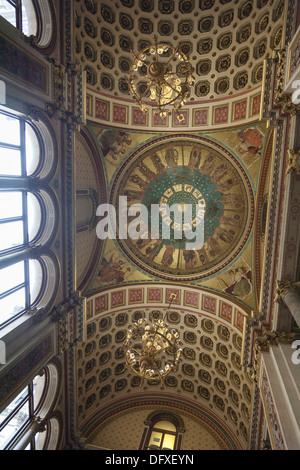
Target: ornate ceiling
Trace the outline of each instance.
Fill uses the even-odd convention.
[[[147,208],[149,216],[149,224],[142,233],[148,238],[135,240],[129,238],[125,241],[119,240],[120,245],[130,258],[145,271],[168,280],[193,280],[202,278],[218,271],[228,263],[234,252],[239,252],[239,246],[248,238],[254,201],[250,181],[236,159],[228,152],[226,156],[221,147],[208,140],[199,136],[192,136],[188,139],[173,137],[159,138],[150,145],[142,147],[129,158],[119,171],[114,182],[111,202],[119,211],[119,196],[126,196],[130,207],[134,204],[141,204]],[[176,240],[173,216],[166,223],[170,228],[170,239],[163,239],[163,226],[159,227],[160,239],[154,241],[151,237],[152,224],[151,209],[152,204],[167,205],[171,207],[175,204],[189,204],[195,207],[200,204],[205,211],[204,246],[195,251],[186,249],[187,239]],[[198,214],[192,214],[194,223]]]
[[[199,409],[209,408],[214,418],[206,422],[211,433],[216,431],[213,421],[226,423],[222,432],[222,425],[217,433],[226,449],[231,447],[246,448],[249,437],[250,412],[253,382],[250,376],[242,370],[241,362],[242,338],[240,331],[221,322],[217,322],[208,315],[195,315],[184,310],[171,309],[168,315],[168,323],[179,332],[184,342],[183,357],[178,372],[167,377],[164,387],[154,381],[142,384],[140,378],[136,376],[126,367],[124,351],[122,347],[128,327],[140,318],[161,318],[164,313],[161,309],[122,309],[117,313],[106,315],[89,320],[87,328],[87,341],[78,351],[78,377],[77,386],[78,408],[78,423],[90,442],[103,425],[99,419],[104,410],[116,402],[136,397],[137,403],[141,393],[164,394],[170,400],[192,400]],[[227,429],[227,436],[224,438],[224,429]]]
[[[78,351],[77,406],[79,425],[83,435],[91,437],[105,422],[106,410],[117,409],[119,403],[132,399],[138,405],[144,396],[167,400],[180,408],[179,403],[207,418],[208,427],[218,432],[224,448],[247,448],[250,435],[249,411],[252,405],[252,381],[242,363],[244,322],[259,305],[266,218],[269,195],[270,162],[274,134],[259,118],[263,61],[281,41],[284,1],[263,0],[251,1],[154,0],[90,1],[75,1],[75,28],[77,60],[87,72],[87,126],[77,137],[76,168],[77,190],[94,191],[99,195],[98,202],[109,202],[118,208],[119,196],[127,196],[128,204],[199,203],[206,208],[205,243],[202,249],[191,253],[175,240],[106,240],[99,248],[95,230],[77,232],[77,287],[87,299],[87,339]],[[172,117],[168,123],[156,123],[150,115],[144,122],[127,92],[124,79],[131,62],[130,49],[140,50],[155,34],[162,40],[181,43],[196,71],[197,81],[191,100],[183,111],[186,117],[180,125]],[[138,384],[138,378],[125,368],[121,348],[126,330],[138,315],[160,315],[170,300],[169,293],[176,291],[177,297],[168,320],[179,332],[184,345],[183,361],[177,374],[169,377],[163,391],[156,383]],[[197,120],[207,110],[207,120]]]
[[[129,70],[132,59],[131,50],[136,51],[140,50],[151,42],[155,33],[165,43],[180,43],[182,50],[189,58],[196,71],[197,77],[193,99],[204,97],[215,98],[220,95],[229,94],[258,84],[262,82],[263,59],[276,47],[280,44],[282,33],[282,16],[284,8],[284,1],[250,0],[236,2],[228,0],[178,0],[122,0],[115,2],[86,0],[77,1],[76,16],[76,48],[79,61],[87,71],[88,84],[102,91],[108,92],[113,96],[128,96],[128,87],[124,77]]]

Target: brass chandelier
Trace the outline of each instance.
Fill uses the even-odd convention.
[[[127,364],[134,374],[142,378],[141,386],[145,380],[158,381],[163,385],[165,379],[171,372],[175,372],[178,367],[182,353],[181,344],[179,337],[179,333],[174,329],[170,328],[166,321],[166,317],[170,309],[168,309],[163,319],[154,319],[149,322],[144,318],[139,319],[134,325],[132,329],[128,330],[126,339],[123,346],[126,354],[126,360]]]
[[[186,103],[190,95],[190,89],[194,84],[195,78],[193,75],[194,69],[189,63],[188,57],[181,50],[180,45],[174,46],[167,44],[159,43],[154,36],[154,44],[148,46],[144,48],[137,54],[133,53],[134,57],[127,79],[130,91],[136,103],[145,114],[149,112],[149,106],[153,108],[154,114],[162,117],[172,114],[171,107],[180,115],[179,111]],[[175,72],[172,68],[176,68]]]

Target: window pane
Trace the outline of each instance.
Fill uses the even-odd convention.
[[[2,0],[0,4],[0,15],[2,16],[14,26],[16,27],[17,26],[16,21],[16,11],[15,7],[14,7],[5,0]]]
[[[22,31],[25,35],[29,36],[34,35],[34,37],[37,33],[37,21],[35,12],[32,0],[22,0]]]
[[[22,217],[23,212],[22,197],[22,192],[16,192],[0,191],[0,219],[6,219],[18,217]]]
[[[17,119],[0,113],[0,142],[13,145],[20,146],[20,121]],[[0,15],[1,13],[1,5],[0,7]]]
[[[17,222],[5,223],[0,225],[0,251],[12,248],[18,246],[22,245],[24,243],[23,224],[22,220]]]
[[[39,202],[36,197],[32,194],[28,193],[27,201],[28,205],[28,231],[29,241],[33,240],[36,235],[40,227],[41,221],[41,208]]]
[[[5,322],[11,319],[15,315],[25,310],[26,304],[26,296],[25,287],[16,292],[0,300],[0,324]]]
[[[162,447],[162,451],[163,449],[168,450],[172,450],[174,449],[175,441],[175,436],[173,435],[165,434]]]
[[[14,287],[25,283],[24,261],[0,270],[0,294],[6,292]]]
[[[5,147],[0,147],[0,174],[10,176],[22,176],[21,161],[21,155],[20,151],[11,149],[3,148]]]
[[[24,405],[8,423],[2,431],[1,430],[0,437],[0,450],[2,447],[2,450],[14,436],[23,425],[29,418],[29,404],[27,401]]]
[[[30,287],[31,303],[33,303],[36,299],[40,291],[42,284],[42,269],[41,265],[38,261],[34,260],[30,260],[29,262],[30,282]]]
[[[28,396],[28,387],[24,388],[21,393],[8,405],[0,415],[0,424],[12,413],[23,399],[27,396]]]
[[[151,440],[150,438],[149,446],[156,446],[160,447],[162,436],[163,438],[163,434],[159,432],[153,431],[151,435]]]
[[[29,175],[33,174],[37,167],[39,162],[40,156],[40,148],[38,139],[35,132],[32,127],[28,124],[27,123],[25,129],[26,135],[25,133],[26,143],[26,157],[27,175]]]
[[[176,432],[176,428],[174,424],[168,421],[160,421],[155,424],[155,428],[157,428],[169,431]]]
[[[46,374],[41,375],[43,376],[36,376],[33,381],[33,393],[34,407],[34,411],[36,410],[40,402],[42,395],[44,391],[46,380]]]

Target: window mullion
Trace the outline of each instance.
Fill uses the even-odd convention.
[[[17,217],[13,217],[8,219],[0,219],[0,225],[3,224],[9,223],[16,222],[23,220],[23,217],[19,217],[21,216]]]
[[[23,289],[25,287],[26,289],[26,281],[25,279],[25,283],[20,284],[16,286],[15,286],[7,291],[4,292],[0,294],[0,300],[1,300],[6,297],[12,294],[13,294],[19,290]]]
[[[20,121],[20,140],[21,156],[22,176],[27,176],[26,165],[26,148],[25,129],[25,122],[22,118]]]
[[[25,279],[25,306],[26,310],[30,308],[31,303],[30,296],[30,284],[29,265],[29,261],[28,259],[24,261]]]
[[[22,400],[6,418],[1,424],[0,427],[0,433],[5,427],[13,418],[25,404],[27,402],[28,402],[29,397],[27,394]]]

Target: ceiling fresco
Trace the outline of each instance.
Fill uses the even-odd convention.
[[[185,250],[184,243],[174,240],[144,238],[121,240],[107,240],[97,275],[89,289],[89,295],[98,290],[121,283],[157,281],[157,279],[175,282],[186,282],[226,294],[242,302],[252,309],[256,308],[253,259],[254,253],[254,216],[256,199],[261,192],[259,185],[264,152],[268,133],[265,124],[224,131],[175,135],[124,131],[103,128],[99,126],[88,126],[97,143],[104,163],[108,200],[117,208],[119,196],[127,197],[128,207],[139,202],[148,207],[153,203],[160,204],[166,202],[201,204],[205,207],[205,244],[200,250]]]
[[[123,244],[120,239],[121,248],[145,271],[158,276],[163,273],[165,279],[192,279],[209,274],[212,269],[216,270],[237,247],[246,229],[248,219],[248,199],[244,183],[238,171],[233,164],[233,158],[228,160],[217,150],[200,140],[171,138],[155,140],[158,144],[151,146],[149,150],[139,152],[140,156],[131,163],[127,161],[124,170],[119,172],[114,182],[112,203],[118,210],[118,196],[126,196],[129,202],[129,207],[139,202],[147,209],[150,222],[137,240],[128,239]],[[177,203],[184,211],[184,205],[188,204],[193,208],[192,219],[187,228],[194,229],[197,222],[196,208],[200,205],[205,213],[203,220],[205,225],[204,230],[205,244],[194,250],[187,249],[188,239],[184,236],[177,240],[175,236],[176,221],[171,213],[166,222],[170,229],[170,239],[163,238],[163,222],[159,228],[159,240],[153,240],[151,233],[153,222],[151,215],[151,206],[156,204],[162,207],[165,203],[170,207]]]

